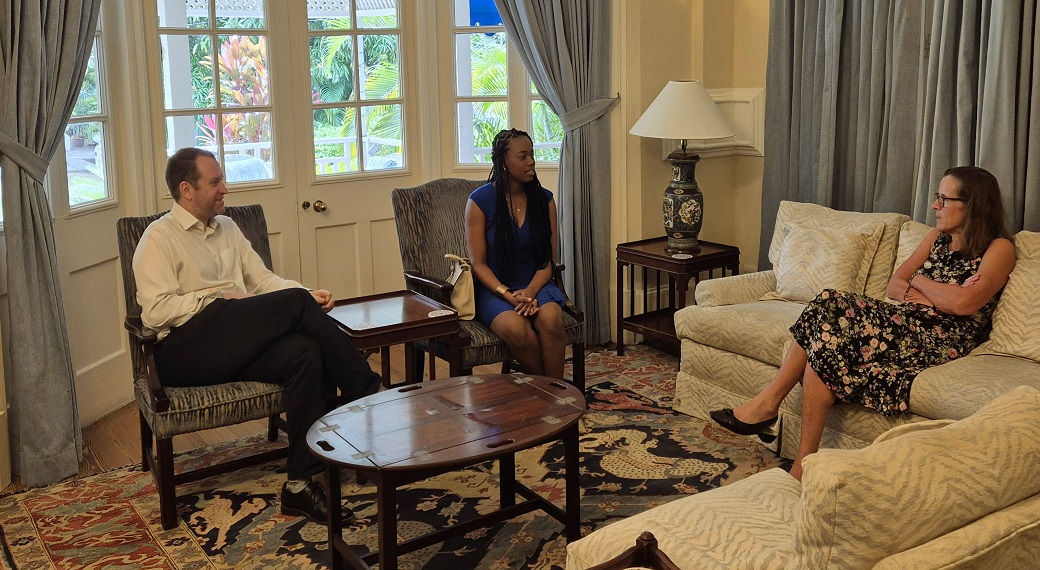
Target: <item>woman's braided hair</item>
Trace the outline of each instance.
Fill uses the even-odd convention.
[[[514,246],[518,229],[514,221],[506,196],[509,191],[508,176],[505,160],[510,141],[518,137],[524,137],[531,141],[529,134],[517,129],[501,130],[496,136],[492,145],[492,169],[487,180],[496,189],[496,213],[493,219],[495,242],[491,253],[499,272],[505,272],[503,280],[509,281],[514,268],[510,261],[508,254]],[[531,240],[536,267],[543,268],[552,261],[551,250],[551,229],[549,219],[548,199],[536,175],[532,181],[525,183],[523,188],[527,202],[527,213],[524,224],[529,224]]]

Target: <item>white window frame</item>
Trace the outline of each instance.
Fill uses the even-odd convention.
[[[463,153],[462,147],[465,141],[461,140],[459,130],[459,105],[463,103],[504,101],[507,106],[509,126],[524,125],[524,130],[533,136],[533,118],[531,108],[534,101],[544,101],[543,97],[529,88],[533,83],[522,62],[508,38],[504,25],[488,26],[458,26],[455,15],[458,3],[464,3],[468,0],[451,0],[449,8],[450,12],[445,20],[451,23],[447,45],[451,47],[451,78],[446,78],[452,87],[450,100],[454,146],[453,151],[453,161],[456,169],[487,168],[489,163],[459,161]],[[476,33],[502,33],[506,40],[507,90],[505,96],[462,96],[458,95],[459,60],[455,47],[458,35],[468,35]],[[472,146],[474,142],[470,141],[466,149],[467,157],[479,152],[490,152],[490,148],[476,148]],[[559,148],[563,141],[559,143],[535,143],[535,149],[546,148]],[[540,161],[539,168],[558,169],[560,163]]]
[[[110,51],[106,45],[108,37],[104,30],[105,9],[111,2],[103,2],[92,45],[97,67],[97,83],[100,94],[99,99],[100,113],[71,117],[67,126],[79,123],[97,122],[102,124],[101,131],[102,140],[100,144],[105,151],[102,157],[106,197],[75,205],[70,204],[70,191],[67,154],[67,147],[64,143],[59,147],[51,163],[44,184],[51,201],[51,205],[54,216],[71,218],[97,211],[118,206],[117,185],[112,182],[114,174],[113,162],[111,157],[113,148],[113,124],[112,126],[110,87],[107,74],[106,55]]]

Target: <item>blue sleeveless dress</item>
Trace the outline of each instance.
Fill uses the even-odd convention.
[[[511,262],[513,271],[511,276],[501,269],[491,253],[495,245],[494,219],[497,212],[495,188],[489,183],[476,189],[469,197],[482,211],[486,219],[485,229],[488,265],[499,279],[510,288],[521,289],[526,287],[537,270],[536,262],[533,258],[533,250],[531,243],[530,218],[525,218],[523,226],[517,228],[513,223],[517,231],[514,248],[506,253]],[[495,293],[485,288],[479,281],[475,279],[475,293],[476,319],[482,323],[489,326],[496,316],[506,311],[514,310],[513,306]],[[550,280],[536,295],[540,307],[553,302],[561,304],[565,301],[565,297],[554,281]],[[553,193],[543,188],[548,200],[552,200]]]

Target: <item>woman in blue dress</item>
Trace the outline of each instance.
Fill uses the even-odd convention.
[[[471,194],[465,210],[466,234],[469,257],[475,277],[476,319],[485,324],[508,345],[513,356],[524,372],[562,379],[566,344],[562,307],[565,297],[552,279],[557,247],[557,208],[551,192],[541,187],[536,175],[532,140],[527,133],[514,129],[502,131],[495,137],[492,148],[492,170],[486,183]]]

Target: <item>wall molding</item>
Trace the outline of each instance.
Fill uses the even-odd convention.
[[[764,88],[722,88],[707,90],[722,112],[736,132],[735,136],[724,139],[703,141],[691,140],[687,142],[687,151],[695,153],[704,158],[740,155],[745,156],[763,156],[764,146]],[[664,139],[662,143],[662,161],[666,160],[668,155],[681,146],[680,140]]]

